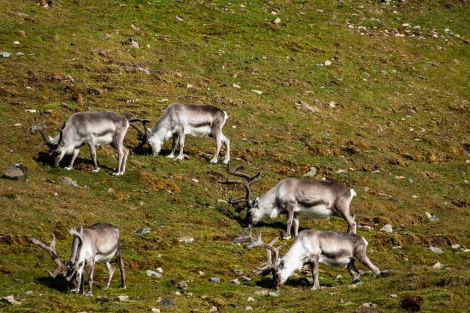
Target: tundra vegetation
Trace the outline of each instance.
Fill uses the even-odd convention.
[[[224,312],[238,312],[250,307],[256,312],[309,312],[400,312],[415,305],[427,312],[466,311],[470,302],[470,252],[469,208],[470,124],[470,17],[468,0],[435,0],[377,1],[373,0],[309,1],[189,1],[119,0],[112,1],[0,0],[0,169],[5,170],[10,164],[23,163],[28,169],[28,182],[0,179],[0,297],[12,295],[19,305],[0,302],[1,312],[144,312],[156,307],[163,312],[206,312],[215,308]],[[139,146],[136,130],[129,128],[124,144],[130,150],[125,176],[113,177],[116,150],[105,145],[97,149],[101,172],[90,173],[94,166],[85,148],[76,159],[73,172],[48,166],[48,154],[39,135],[28,132],[32,120],[45,121],[46,133],[54,133],[72,113],[87,111],[113,111],[155,121],[172,102],[215,105],[230,115],[223,130],[231,144],[231,166],[243,165],[249,174],[262,170],[263,180],[253,186],[253,195],[264,193],[285,177],[301,177],[315,167],[314,179],[334,179],[357,191],[349,209],[356,217],[357,233],[368,241],[368,257],[382,270],[390,270],[387,279],[377,279],[370,273],[361,274],[362,285],[352,286],[345,268],[320,267],[319,279],[322,289],[310,292],[309,270],[290,277],[277,298],[258,291],[271,290],[272,277],[260,278],[251,274],[253,267],[265,258],[261,248],[248,251],[233,243],[244,218],[223,200],[241,195],[244,190],[218,183],[226,175],[223,163],[209,164],[215,152],[214,139],[186,138],[186,161],[152,157],[148,145]],[[75,225],[87,226],[103,221],[119,227],[127,288],[121,291],[117,278],[105,290],[106,265],[95,265],[93,298],[69,293],[66,280],[50,278],[47,272],[54,266],[49,255],[28,240],[31,235],[48,244],[52,231],[57,239],[57,255],[68,256],[71,242],[68,230]],[[327,220],[302,219],[300,229],[345,230],[344,220],[334,217]],[[285,216],[259,223],[265,238],[274,238],[285,229]],[[237,285],[229,282],[241,274],[253,279]],[[163,269],[162,277],[148,276],[146,270]],[[391,233],[379,230],[388,223],[393,226]],[[63,185],[64,177],[76,182],[75,186]],[[288,240],[280,253],[284,255],[293,240]],[[183,236],[195,238],[193,242],[179,242]],[[431,222],[425,212],[433,213],[438,219]],[[441,248],[442,253],[434,253],[429,247]],[[149,229],[148,233],[132,233],[140,229]],[[219,283],[208,281],[212,276],[220,279]],[[170,141],[162,148],[170,153]],[[126,295],[127,301],[115,300]]]

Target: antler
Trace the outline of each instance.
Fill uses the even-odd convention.
[[[79,232],[73,227],[71,227],[70,231],[69,229],[69,234],[73,236],[78,237],[83,244],[83,228],[81,225],[79,229],[81,231]]]
[[[276,270],[277,266],[277,261],[279,257],[279,252],[281,248],[286,244],[284,243],[276,248],[273,245],[278,241],[279,237],[276,238],[268,244],[264,243],[261,239],[261,231],[262,230],[258,229],[256,240],[252,235],[252,229],[253,228],[249,227],[249,232],[244,234],[242,231],[239,232],[240,236],[234,239],[234,243],[249,242],[249,243],[244,245],[244,249],[250,249],[254,247],[262,247],[266,249],[266,262],[256,268],[257,269],[252,272],[256,275],[260,275],[264,276],[272,271]],[[272,253],[274,253],[274,260],[272,257]]]
[[[244,186],[246,190],[246,196],[235,199],[229,198],[228,203],[235,207],[238,212],[242,211],[246,207],[250,208],[251,189],[251,185],[262,180],[264,178],[255,179],[261,174],[261,170],[253,176],[239,172],[239,170],[243,169],[243,166],[239,166],[234,169],[236,170],[230,170],[230,166],[228,163],[226,166],[226,171],[228,174],[246,179],[248,181],[236,180],[230,180],[226,178],[223,180],[219,180],[220,183],[225,184],[240,184]],[[245,205],[242,207],[236,205],[241,202],[245,202]]]
[[[32,133],[39,132],[44,142],[43,144],[47,145],[48,147],[50,144],[50,143],[45,134],[45,121],[42,121],[40,125],[38,124],[37,119],[36,117],[34,120],[34,124],[31,124],[30,126],[30,130]]]
[[[148,129],[149,128],[145,125],[150,122],[150,120],[137,118],[134,116],[127,121],[129,121],[129,125],[135,129],[138,133],[137,138],[143,143],[145,143],[147,138]],[[144,130],[145,131],[143,131],[136,125],[132,122],[140,122],[143,124]]]
[[[54,278],[59,274],[65,273],[67,270],[66,266],[65,266],[59,258],[55,250],[55,246],[56,240],[55,236],[52,232],[52,239],[49,247],[45,244],[34,237],[32,236],[30,237],[30,241],[43,249],[50,254],[50,255],[55,263],[56,263],[57,267],[56,271],[53,273],[49,272],[50,276]]]

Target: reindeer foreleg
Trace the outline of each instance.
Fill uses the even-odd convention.
[[[312,290],[316,290],[320,288],[319,279],[319,260],[318,256],[313,256],[309,262],[312,274],[313,281],[313,285],[311,289]]]

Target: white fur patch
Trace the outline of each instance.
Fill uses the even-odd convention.
[[[330,209],[325,205],[319,205],[312,207],[304,207],[299,205],[295,208],[294,212],[297,212],[308,217],[312,219],[316,219],[327,218],[333,215],[333,211]]]
[[[210,126],[206,126],[196,127],[187,126],[185,129],[185,134],[186,134],[197,137],[204,137],[209,135],[211,131],[211,127]]]
[[[97,136],[93,137],[93,142],[96,146],[107,145],[112,142],[113,136],[113,134],[111,133],[109,133],[103,136]]]

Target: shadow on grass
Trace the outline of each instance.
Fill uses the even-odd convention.
[[[36,281],[41,284],[50,288],[64,293],[68,292],[68,282],[64,279],[61,277],[59,277],[55,279],[51,277],[38,277],[40,278],[36,278]]]

